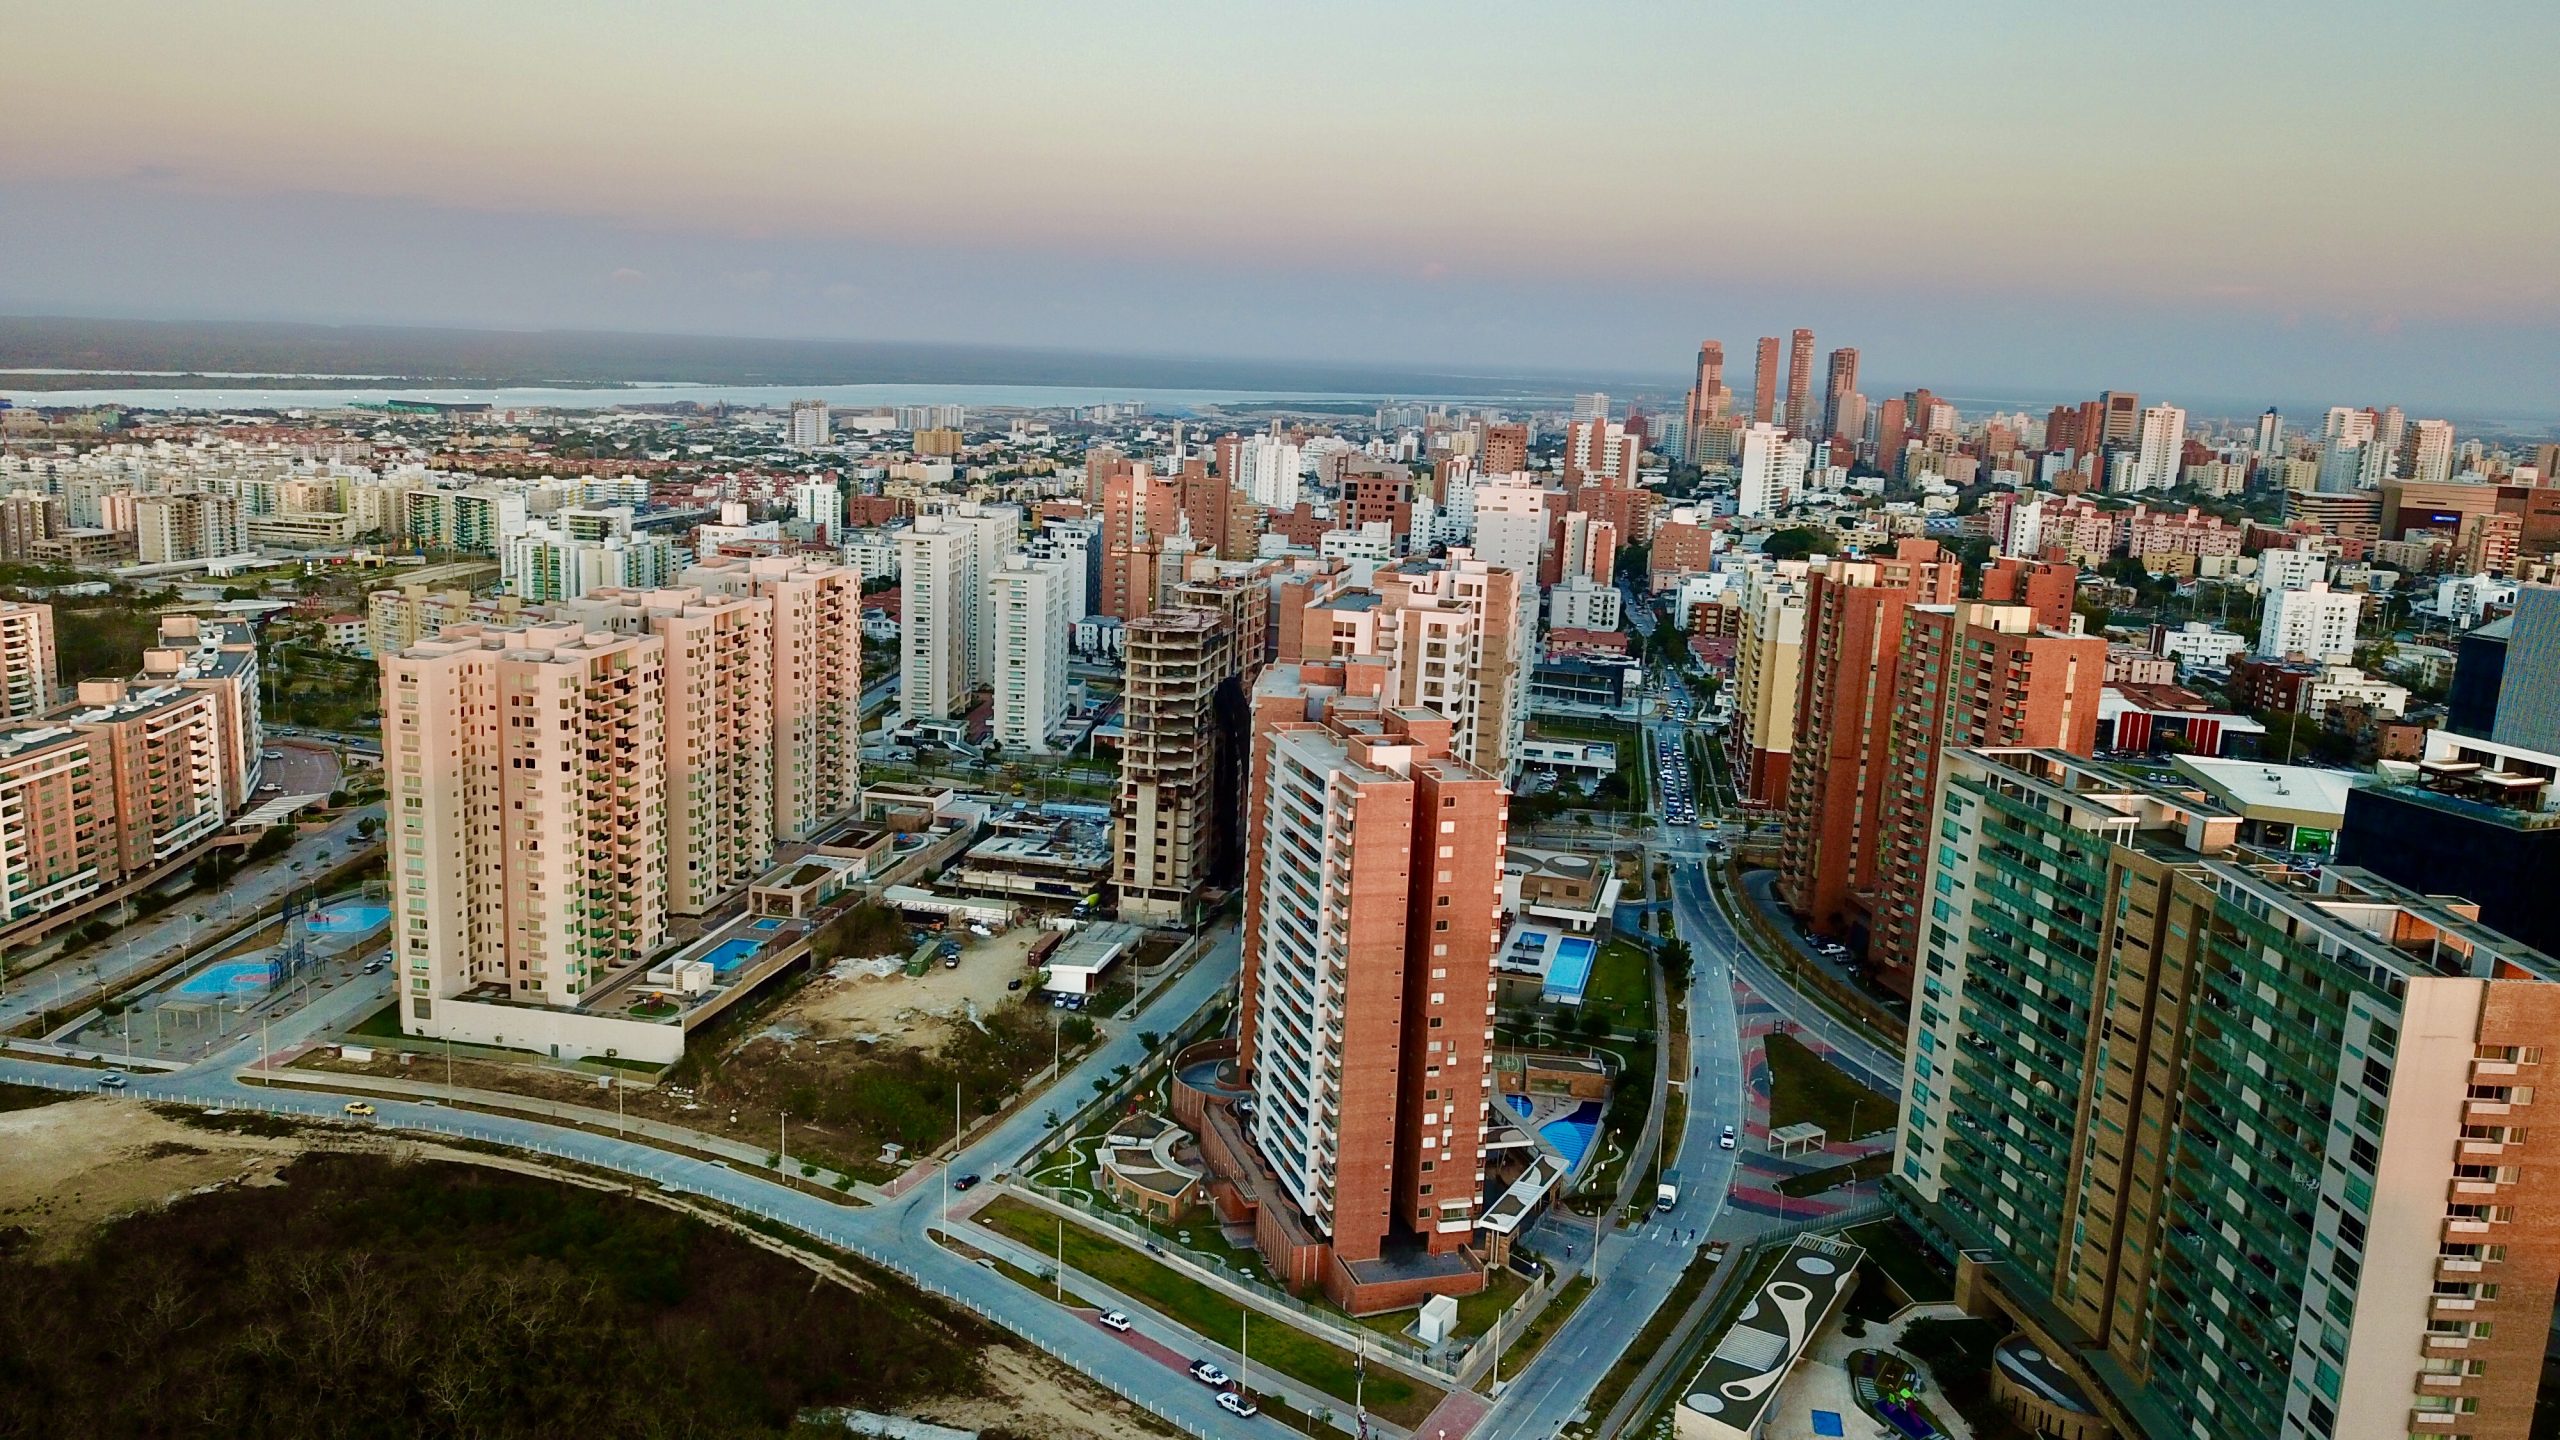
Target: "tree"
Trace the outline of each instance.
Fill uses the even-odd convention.
[[[1694,960],[1687,942],[1675,938],[1664,941],[1656,953],[1656,960],[1663,972],[1666,985],[1674,989],[1686,989],[1691,982],[1694,972]]]
[[[1841,548],[1837,537],[1824,528],[1816,526],[1796,526],[1774,532],[1764,544],[1762,554],[1775,559],[1801,558],[1814,553],[1837,554]]]

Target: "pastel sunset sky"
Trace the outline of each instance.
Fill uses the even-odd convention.
[[[0,312],[525,326],[922,340],[1674,377],[1704,335],[1747,363],[1749,338],[1802,324],[1863,350],[1871,383],[2075,391],[2115,384],[2172,397],[2560,411],[2560,92],[2542,71],[2560,45],[2560,5],[1431,3],[1149,4],[573,3],[85,0],[23,7],[9,20],[0,108]]]

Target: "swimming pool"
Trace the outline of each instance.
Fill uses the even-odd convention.
[[[262,961],[227,961],[210,966],[175,986],[173,993],[194,998],[226,996],[264,989],[271,983],[268,963]]]
[[[349,902],[331,906],[312,913],[308,920],[309,929],[314,933],[329,934],[353,934],[368,931],[382,924],[389,918],[391,911],[388,905],[372,902]]]
[[[1569,1173],[1578,1166],[1590,1148],[1599,1126],[1602,1108],[1598,1102],[1584,1100],[1569,1112],[1548,1121],[1538,1127],[1540,1135],[1565,1159]],[[1507,1094],[1503,1098],[1518,1118],[1526,1120],[1534,1107],[1530,1096]]]
[[[693,958],[712,964],[716,974],[725,976],[742,967],[758,950],[761,942],[740,938],[725,941],[710,951]]]
[[[1559,939],[1542,988],[1542,999],[1579,1005],[1592,973],[1597,949],[1596,942],[1588,937],[1567,936]]]
[[[766,918],[753,921],[750,928],[760,932],[771,932],[780,930],[787,923],[783,919],[775,918]]]

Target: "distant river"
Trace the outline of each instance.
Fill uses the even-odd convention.
[[[1158,413],[1178,413],[1215,407],[1363,403],[1388,398],[1381,393],[896,383],[823,386],[709,385],[671,382],[588,388],[509,387],[491,388],[182,388],[21,391],[9,390],[0,374],[0,397],[20,406],[69,407],[112,405],[144,410],[315,410],[394,400],[489,404],[499,409],[644,407],[686,402],[776,408],[805,397],[823,400],[836,410],[855,414],[904,404],[947,403],[986,409],[1063,409],[1129,402]],[[1433,401],[1522,408],[1538,405],[1540,396],[1397,395],[1398,401]]]

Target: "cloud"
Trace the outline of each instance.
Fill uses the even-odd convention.
[[[613,270],[608,277],[609,281],[618,285],[630,285],[642,283],[647,279],[646,273],[638,269],[626,266]]]

